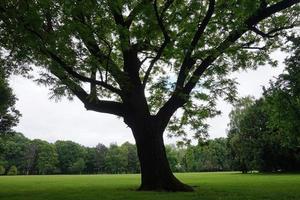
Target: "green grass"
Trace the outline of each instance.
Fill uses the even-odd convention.
[[[195,186],[196,191],[191,193],[139,192],[135,191],[139,184],[139,175],[75,175],[45,176],[6,176],[0,177],[0,199],[3,200],[94,200],[114,200],[126,199],[130,200],[139,199],[148,200],[152,199],[159,200],[216,200],[300,200],[300,174],[253,174],[225,173],[185,173],[175,175],[186,183]]]

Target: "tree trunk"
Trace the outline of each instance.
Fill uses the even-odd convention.
[[[146,191],[193,191],[193,188],[180,182],[173,174],[170,168],[167,158],[162,134],[156,133],[149,134],[149,128],[142,133],[137,133],[134,131],[136,142],[139,160],[140,160],[141,174],[141,185],[139,190]]]

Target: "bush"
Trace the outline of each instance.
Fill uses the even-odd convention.
[[[5,169],[1,164],[0,166],[0,175],[4,175],[5,173]]]
[[[11,166],[7,174],[8,175],[17,175],[17,167],[13,165],[14,166]]]

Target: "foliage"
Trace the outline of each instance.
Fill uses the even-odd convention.
[[[141,118],[146,120],[152,115],[163,131],[168,124],[168,131],[189,141],[186,131],[193,132],[195,137],[200,139],[207,136],[207,126],[204,119],[220,113],[215,108],[217,96],[232,102],[235,98],[236,84],[229,76],[231,72],[241,69],[254,68],[265,63],[276,64],[269,56],[271,51],[285,45],[285,37],[293,33],[287,30],[299,25],[299,9],[298,0],[267,1],[255,0],[238,1],[234,0],[186,1],[146,1],[142,0],[126,1],[114,1],[108,0],[100,1],[13,1],[3,0],[0,5],[0,33],[1,61],[6,71],[24,74],[30,73],[32,67],[42,69],[37,82],[51,87],[51,91],[55,97],[67,96],[71,99],[74,94],[82,101],[87,109],[117,115],[125,118],[125,122],[132,128]]]
[[[4,167],[5,166],[0,165],[0,175],[4,175],[6,171]]]
[[[291,38],[292,42],[292,55],[285,61],[286,65],[285,73],[281,74],[275,82],[270,82],[270,87],[264,90],[263,97],[255,101],[246,98],[241,101],[241,104],[237,104],[231,114],[230,129],[228,135],[231,152],[237,168],[246,172],[253,169],[263,171],[275,171],[279,170],[284,171],[300,170],[300,162],[299,151],[300,139],[299,135],[300,131],[300,117],[299,113],[300,107],[299,101],[300,94],[299,90],[300,86],[299,59],[299,38]]]
[[[120,148],[125,154],[125,158],[127,158],[127,162],[126,171],[128,173],[136,173],[140,172],[139,160],[138,159],[137,150],[135,145],[128,143],[130,142],[126,142],[122,144]]]
[[[83,158],[85,154],[85,148],[80,145],[74,142],[70,141],[59,141],[55,142],[56,151],[57,151],[60,169],[62,173],[68,173],[72,172],[73,165],[81,158]],[[78,163],[76,164],[80,164],[82,163]]]
[[[13,166],[10,167],[7,173],[7,175],[17,175],[18,174],[17,167],[13,165]]]
[[[38,171],[38,174],[50,174],[55,172],[57,164],[58,164],[58,155],[56,151],[55,146],[44,141],[40,141],[34,140],[33,142],[38,145],[37,152],[38,150],[36,161],[36,167]]]
[[[19,171],[23,171],[24,167],[24,153],[26,150],[29,140],[20,133],[14,133],[13,135],[9,135],[9,137],[0,138],[1,147],[0,158],[2,158],[2,162],[5,168],[9,169],[10,166],[14,165],[18,167]]]
[[[79,158],[76,162],[73,163],[70,169],[71,172],[73,173],[77,173],[81,174],[85,167],[85,160],[84,162],[83,158]]]
[[[11,128],[17,125],[20,115],[19,111],[15,108],[16,98],[8,84],[8,79],[7,75],[5,75],[4,71],[1,66],[1,62],[0,65],[0,136],[2,136],[12,131]]]
[[[126,159],[126,155],[124,151],[123,151],[115,144],[111,144],[109,148],[109,150],[106,155],[105,162],[106,160],[106,170],[110,172],[111,173],[121,173],[125,171],[125,168],[128,164],[128,160]]]
[[[26,138],[20,133],[16,133],[5,140],[0,140],[0,149],[3,145],[3,151],[0,151],[0,164],[7,168],[14,165],[19,169],[17,174],[53,174],[57,173],[66,174],[70,173],[74,174],[115,173],[139,173],[140,169],[136,147],[133,143],[126,142],[121,145],[112,144],[108,147],[100,143],[94,147],[85,147],[70,141],[58,141],[54,144],[49,143],[38,139],[30,140]],[[166,145],[166,153],[172,170],[178,172],[209,171],[223,171],[230,170],[229,166],[230,159],[228,156],[227,141],[223,138],[209,140],[205,143],[201,143],[195,146],[191,145],[187,147],[177,147],[174,145]]]
[[[186,149],[186,153],[182,162],[182,167],[184,171],[226,171],[231,170],[230,166],[231,162],[229,155],[229,151],[227,147],[227,139],[225,138],[217,138],[215,139],[206,141],[205,143],[200,143],[196,146],[190,146]]]

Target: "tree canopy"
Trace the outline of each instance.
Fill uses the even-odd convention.
[[[184,134],[184,125],[189,125],[199,138],[207,126],[201,120],[219,113],[214,109],[216,96],[224,96],[228,100],[233,100],[235,96],[235,81],[227,77],[230,72],[246,68],[254,68],[268,62],[274,64],[270,57],[272,50],[285,44],[282,35],[288,34],[285,30],[299,25],[299,5],[295,5],[299,0],[239,1],[232,0],[190,1],[148,1],[144,0],[136,1],[75,1],[10,1],[6,0],[1,2],[0,44],[3,52],[1,57],[5,62],[3,67],[25,73],[35,66],[42,68],[38,82],[50,86],[52,93],[59,97],[66,95],[71,98],[75,94],[84,104],[87,109],[124,116],[126,115],[126,103],[131,93],[137,91],[133,88],[141,88],[146,91],[146,104],[152,114],[172,116],[176,109],[184,105],[182,112],[174,115],[169,127],[171,131]]]

